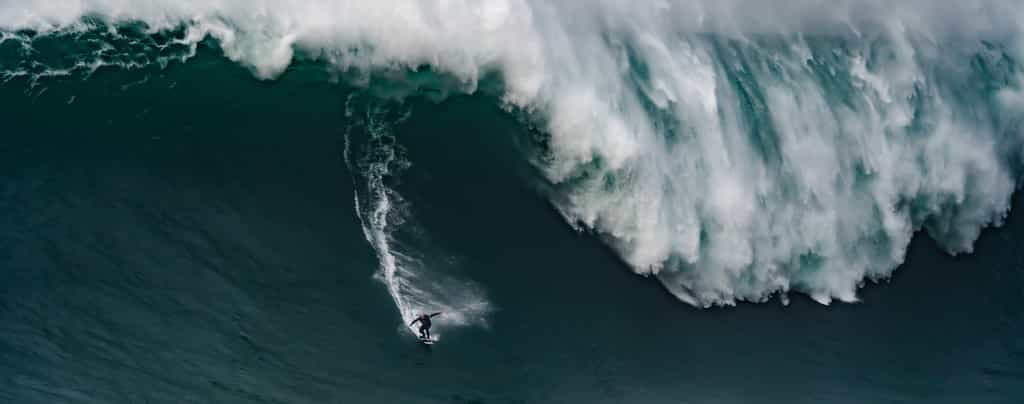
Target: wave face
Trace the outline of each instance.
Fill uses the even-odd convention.
[[[434,96],[483,91],[542,131],[528,157],[539,169],[552,202],[572,226],[601,235],[638,274],[654,275],[679,299],[698,306],[761,300],[798,290],[821,302],[856,300],[856,288],[867,279],[886,278],[902,261],[913,233],[923,227],[951,253],[969,252],[982,227],[1002,222],[1019,172],[1024,98],[1021,91],[1022,24],[1024,8],[1012,0],[937,5],[926,1],[801,1],[753,5],[740,1],[653,1],[649,2],[496,0],[431,2],[265,1],[177,1],[59,0],[44,2],[16,0],[0,3],[2,78],[88,74],[105,65],[129,67],[188,60],[203,39],[214,38],[228,58],[248,67],[259,79],[277,78],[298,57],[325,62],[340,79],[374,88],[382,95],[402,97],[430,87]],[[83,49],[69,58],[66,49],[47,47],[47,37],[73,38],[84,34]]]

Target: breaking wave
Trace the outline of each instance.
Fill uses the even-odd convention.
[[[498,0],[427,2],[389,1],[185,1],[57,0],[42,2],[15,0],[0,4],[0,82],[27,76],[36,87],[42,79],[87,76],[108,65],[127,69],[187,62],[202,41],[213,41],[227,57],[249,68],[257,78],[272,79],[284,73],[296,58],[322,62],[336,79],[367,88],[382,98],[483,92],[540,131],[526,157],[536,165],[552,203],[572,226],[601,236],[637,274],[656,276],[678,299],[700,306],[762,300],[797,290],[822,303],[856,300],[856,289],[867,280],[886,278],[902,262],[911,237],[921,228],[952,253],[969,252],[983,227],[1001,224],[1019,179],[1024,95],[1021,91],[1024,7],[1011,0],[939,5],[923,1],[798,1],[750,4],[742,1],[558,1]],[[402,162],[396,143],[379,131],[401,121],[401,114],[369,112],[367,144],[345,153],[354,171],[364,231],[380,258],[382,277],[406,321],[414,311],[442,304],[415,279],[418,248],[401,250],[391,233],[403,214],[400,196],[385,183]],[[485,306],[453,321],[482,320]],[[465,287],[468,301],[482,302],[472,287]],[[72,38],[75,49],[63,47]]]

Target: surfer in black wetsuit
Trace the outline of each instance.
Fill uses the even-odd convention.
[[[409,325],[412,326],[419,321],[420,325],[419,331],[421,339],[429,340],[430,336],[431,318],[442,314],[441,312],[437,312],[432,314],[422,314],[412,321]]]

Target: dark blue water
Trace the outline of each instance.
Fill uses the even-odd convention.
[[[0,401],[15,403],[197,402],[366,403],[1016,403],[1024,400],[1024,244],[1020,199],[1003,227],[985,231],[972,253],[951,257],[922,234],[914,239],[904,263],[891,279],[863,287],[860,303],[821,305],[795,293],[787,306],[778,301],[699,310],[676,300],[655,279],[636,276],[597,236],[570,229],[545,196],[537,173],[523,156],[534,133],[485,95],[451,97],[439,104],[419,96],[400,102],[357,96],[363,90],[330,83],[315,65],[299,64],[275,82],[255,81],[249,72],[205,50],[189,63],[130,71],[105,67],[89,77],[58,79],[34,86],[17,77],[0,86]],[[375,102],[410,114],[389,128],[412,165],[388,180],[388,186],[403,196],[420,238],[430,240],[427,256],[444,258],[455,275],[482,288],[491,307],[484,324],[435,326],[445,337],[430,349],[417,343],[400,325],[402,319],[378,274],[381,262],[363,233],[354,203],[362,177],[344,162],[345,136],[358,145],[370,135],[354,129],[345,108],[366,111]]]

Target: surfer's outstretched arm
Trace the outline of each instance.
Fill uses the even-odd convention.
[[[437,312],[429,315],[431,316],[429,317],[434,317],[442,314],[442,312]]]
[[[414,319],[409,325],[409,326],[413,326],[416,323],[420,321],[420,319],[418,318]]]

